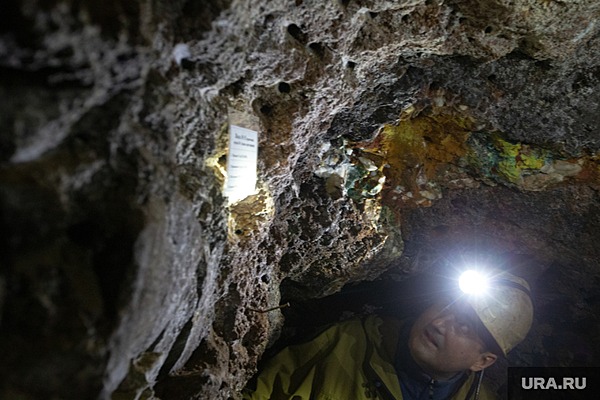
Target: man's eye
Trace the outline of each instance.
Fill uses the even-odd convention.
[[[460,330],[462,334],[467,334],[471,332],[473,327],[472,321],[468,318],[464,316],[459,316],[456,321],[458,325]]]

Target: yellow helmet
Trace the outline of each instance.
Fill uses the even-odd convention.
[[[488,277],[485,295],[475,296],[468,296],[467,301],[473,308],[481,321],[505,355],[525,338],[531,327],[533,319],[533,308],[529,284],[523,279],[507,272],[500,272]]]

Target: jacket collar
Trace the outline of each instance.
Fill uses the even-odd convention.
[[[394,365],[394,355],[396,354],[401,326],[401,322],[395,319],[384,320],[371,316],[373,319],[370,323],[365,324],[366,331],[369,338],[368,342],[372,344],[371,348],[367,356],[368,368],[373,374],[370,378],[372,381],[377,380],[376,384],[381,384],[381,389],[386,389],[388,397],[396,399],[402,399],[402,393],[399,380]]]

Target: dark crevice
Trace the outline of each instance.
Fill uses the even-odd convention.
[[[167,376],[170,372],[173,367],[179,359],[184,350],[186,345],[192,328],[194,324],[193,319],[191,317],[181,329],[170,350],[167,357],[162,366],[159,372],[157,380],[161,380]]]

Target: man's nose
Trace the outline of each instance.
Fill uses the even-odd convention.
[[[431,322],[434,328],[440,332],[440,333],[445,334],[447,330],[451,328],[455,322],[455,318],[454,314],[450,313],[445,313],[439,315]]]

